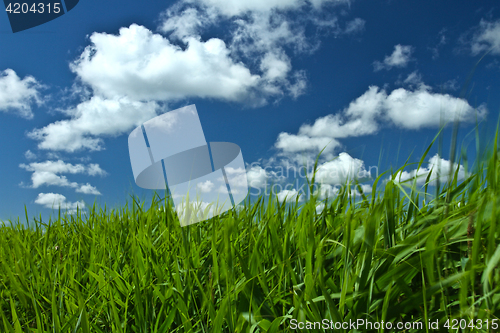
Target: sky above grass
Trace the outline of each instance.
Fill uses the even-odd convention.
[[[311,165],[316,155],[323,149],[318,176],[323,197],[347,179],[358,179],[367,193],[371,191],[370,181],[376,174],[409,161],[417,162],[443,123],[461,122],[457,141],[467,154],[469,167],[476,155],[475,124],[479,122],[479,134],[484,143],[491,139],[498,121],[500,58],[500,8],[496,1],[479,1],[285,0],[211,0],[151,1],[111,0],[103,2],[81,0],[73,10],[53,21],[15,34],[11,31],[6,12],[0,14],[0,177],[0,220],[23,217],[25,204],[29,214],[48,218],[53,205],[72,211],[94,202],[112,207],[124,204],[132,193],[144,198],[151,197],[151,192],[135,186],[128,153],[127,136],[137,126],[159,114],[190,104],[196,105],[207,141],[235,142],[242,150],[252,194],[262,193],[267,184],[280,184],[280,200],[300,194],[300,188],[283,172],[287,167],[290,175],[305,164]],[[443,132],[442,155],[438,156],[437,146],[431,150],[420,170],[411,165],[401,175],[402,180],[419,175],[419,184],[433,168],[446,175],[450,167],[451,124]],[[467,163],[459,160],[459,177],[465,177]]]

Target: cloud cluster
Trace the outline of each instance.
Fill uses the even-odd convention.
[[[61,160],[55,161],[33,162],[28,165],[24,164],[20,164],[20,168],[33,172],[31,176],[32,183],[29,187],[34,188],[38,188],[42,186],[56,186],[74,188],[76,192],[95,195],[101,195],[101,193],[93,186],[88,183],[86,184],[80,184],[76,182],[70,182],[64,174],[85,174],[91,176],[103,176],[107,173],[97,164],[91,164],[87,165],[66,163]]]
[[[76,152],[84,149],[91,150],[103,149],[103,137],[123,134],[166,109],[169,103],[190,98],[203,98],[242,103],[252,106],[264,105],[272,100],[276,101],[286,96],[296,98],[307,90],[307,76],[303,70],[293,68],[289,50],[296,52],[313,52],[319,44],[316,36],[306,36],[306,24],[317,24],[320,9],[350,4],[350,0],[285,0],[257,1],[181,0],[167,9],[161,16],[158,30],[161,34],[136,24],[121,28],[117,34],[95,32],[90,35],[88,45],[70,67],[77,77],[77,82],[82,100],[76,107],[63,111],[69,118],[32,130],[28,136],[38,141],[38,148],[54,151]],[[226,41],[219,38],[204,39],[200,36],[212,25],[227,29]],[[361,18],[357,18],[347,23],[343,33],[350,34],[362,31],[365,23]],[[331,21],[337,23],[337,16],[331,11]],[[292,11],[297,15],[288,15]]]
[[[297,134],[280,133],[275,144],[276,148],[283,154],[296,154],[302,152],[309,152],[316,154],[325,147],[324,153],[327,158],[331,158],[331,153],[342,144],[336,139],[374,134],[384,126],[391,125],[406,129],[415,130],[431,127],[439,127],[442,121],[446,123],[457,120],[464,122],[470,122],[475,120],[476,115],[480,118],[486,117],[487,109],[483,104],[477,110],[469,105],[467,101],[447,94],[441,94],[432,92],[429,87],[421,82],[417,90],[408,90],[404,88],[398,88],[389,93],[376,86],[372,86],[361,96],[349,104],[347,108],[336,114],[332,114],[319,118],[312,124],[305,124],[300,127]]]
[[[383,61],[384,62],[376,61],[373,63],[374,67],[374,71],[379,71],[383,69],[389,70],[395,67],[406,67],[411,60],[411,55],[415,49],[411,46],[406,46],[398,44],[395,48],[393,52],[390,56],[386,56]]]
[[[33,118],[33,113],[31,107],[34,103],[39,105],[44,102],[40,96],[40,90],[44,87],[36,79],[31,76],[27,76],[21,79],[13,69],[7,69],[0,73],[0,111],[7,112],[14,112],[23,117],[29,119]]]
[[[71,214],[75,213],[78,208],[80,210],[85,209],[85,204],[83,201],[71,202],[67,202],[65,196],[61,194],[51,193],[39,193],[35,200],[35,204],[36,203],[50,209],[54,208],[55,209],[67,210]]]

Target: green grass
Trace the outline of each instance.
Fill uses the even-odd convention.
[[[389,174],[382,175],[376,180],[373,193],[355,198],[345,191],[329,202],[320,215],[316,213],[317,198],[301,203],[282,205],[274,197],[262,198],[238,211],[232,211],[208,221],[181,228],[169,203],[157,196],[149,208],[136,201],[120,209],[91,207],[86,214],[62,215],[48,223],[33,218],[29,229],[20,222],[0,228],[0,332],[290,332],[290,320],[318,322],[326,318],[335,322],[363,319],[373,322],[425,322],[438,320],[442,331],[458,332],[444,327],[446,319],[498,320],[500,312],[500,225],[496,206],[500,199],[500,163],[496,143],[490,155],[479,163],[463,182],[457,182],[456,173],[434,193],[428,193],[428,187],[420,189],[413,183],[384,182]]]

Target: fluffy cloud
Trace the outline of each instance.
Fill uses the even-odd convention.
[[[264,187],[267,181],[268,177],[267,173],[262,167],[258,166],[253,166],[248,170],[247,171],[247,176],[248,186],[256,188],[260,188]]]
[[[316,174],[316,182],[321,184],[338,185],[344,185],[348,180],[352,181],[360,179],[369,178],[371,177],[370,171],[366,169],[362,160],[351,157],[348,153],[343,152],[339,154],[337,158],[319,165]]]
[[[74,152],[85,148],[91,150],[102,150],[102,139],[98,136],[116,136],[127,132],[146,121],[156,116],[156,112],[158,105],[154,102],[144,102],[132,101],[127,98],[105,99],[98,97],[94,97],[89,100],[79,104],[76,108],[66,111],[71,118],[52,123],[40,129],[36,129],[28,134],[29,137],[39,141],[38,148],[42,149],[59,150],[69,152]]]
[[[86,47],[79,59],[72,64],[72,69],[83,82],[91,86],[96,94],[111,98],[119,96],[126,96],[133,100],[170,100],[188,97],[204,97],[235,101],[245,98],[251,89],[259,83],[259,76],[251,73],[243,64],[234,62],[229,55],[229,50],[223,41],[215,37],[204,42],[192,37],[186,37],[187,46],[185,50],[158,34],[154,34],[143,26],[133,24],[127,28],[121,28],[118,36],[104,33],[95,33],[90,37],[91,45]]]
[[[488,22],[484,20],[481,20],[478,30],[473,37],[471,45],[471,50],[473,55],[476,55],[480,53],[491,49],[492,54],[500,55],[500,20],[493,22]]]
[[[285,154],[289,153],[310,152],[317,153],[327,145],[326,154],[332,153],[335,149],[341,145],[336,139],[373,134],[380,130],[383,125],[392,124],[401,128],[416,130],[422,128],[440,126],[441,120],[448,122],[456,120],[463,122],[470,122],[475,120],[475,116],[482,118],[486,116],[487,110],[483,104],[477,110],[470,106],[467,101],[447,94],[441,94],[432,92],[429,87],[421,82],[417,90],[409,90],[402,88],[395,89],[390,94],[373,85],[361,96],[349,104],[349,106],[339,113],[329,115],[319,118],[312,124],[303,124],[299,129],[298,134],[280,133],[274,146]]]
[[[400,127],[411,129],[418,129],[424,127],[438,127],[442,118],[445,123],[456,120],[464,122],[469,122],[475,120],[476,111],[468,102],[462,99],[454,97],[448,94],[443,94],[433,93],[426,89],[420,89],[416,91],[409,91],[401,88],[395,90],[385,98],[385,103],[386,117],[396,125]],[[485,106],[480,106],[477,110],[478,116],[481,118],[485,116],[487,111]]]
[[[79,185],[79,186],[76,190],[76,192],[85,194],[94,195],[101,195],[101,193],[97,190],[98,189],[88,183],[84,185]]]
[[[85,209],[85,204],[83,201],[79,201],[71,203],[66,201],[67,200],[65,196],[60,194],[52,193],[39,193],[37,198],[35,199],[35,203],[36,203],[50,209],[54,208],[55,209],[67,210],[71,214],[76,212],[77,208],[80,210]]]
[[[436,186],[438,178],[441,183],[446,183],[449,179],[450,169],[453,177],[458,168],[457,181],[462,181],[465,177],[465,170],[463,166],[456,163],[452,163],[448,160],[440,158],[437,153],[436,155],[429,159],[427,168],[423,167],[417,170],[407,171],[403,171],[395,175],[394,180],[399,182],[412,181],[416,178],[416,183],[420,186],[424,185],[429,173],[432,173],[429,182],[429,186]]]
[[[105,176],[106,172],[100,168],[98,164],[93,164],[87,165],[66,163],[61,160],[55,161],[35,162],[28,165],[24,164],[20,164],[20,167],[33,173],[31,177],[32,183],[31,188],[38,188],[41,186],[57,186],[75,188],[77,192],[88,194],[100,195],[101,193],[94,187],[89,184],[79,184],[76,182],[70,182],[67,177],[61,174],[69,173],[70,174],[85,174],[93,176],[98,175]]]
[[[277,197],[278,201],[282,203],[286,201],[287,202],[292,202],[296,201],[298,195],[299,197],[299,201],[303,200],[303,198],[295,188],[291,190],[283,190],[278,193],[277,192]]]
[[[327,154],[332,152],[341,144],[336,140],[329,137],[312,137],[305,135],[295,135],[284,132],[280,133],[276,142],[275,147],[279,149],[285,153],[296,153],[304,151],[320,151],[325,148],[324,152]]]
[[[411,55],[414,50],[413,46],[405,46],[398,44],[395,48],[393,52],[390,56],[386,56],[383,62],[375,61],[374,64],[374,70],[379,71],[383,69],[389,70],[395,67],[405,67],[411,59]]]
[[[43,102],[39,92],[43,86],[39,83],[31,76],[27,76],[22,79],[11,69],[7,69],[0,73],[0,111],[6,112],[13,111],[23,117],[29,119],[33,118],[31,106],[33,103],[40,104]]]

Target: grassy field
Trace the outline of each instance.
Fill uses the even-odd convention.
[[[137,200],[120,209],[91,207],[85,214],[63,215],[49,223],[31,218],[31,228],[26,228],[22,222],[0,228],[0,332],[292,332],[292,322],[321,322],[324,318],[337,324],[362,319],[372,322],[437,323],[441,329],[415,326],[404,331],[495,332],[500,324],[500,224],[498,220],[500,192],[500,163],[496,143],[490,155],[480,161],[462,182],[457,181],[457,172],[452,173],[449,181],[438,188],[418,188],[415,182],[401,183],[390,179],[391,172],[378,176],[372,194],[355,197],[347,190],[329,202],[321,213],[316,213],[317,199],[311,198],[308,202],[282,205],[274,197],[262,198],[237,211],[232,211],[208,221],[182,228],[167,201],[157,196],[149,208]],[[453,323],[466,324],[465,329],[452,329]],[[420,164],[404,168],[420,167],[427,157],[423,154]],[[360,327],[358,331],[385,331]],[[317,328],[308,331],[321,332],[330,330]]]

